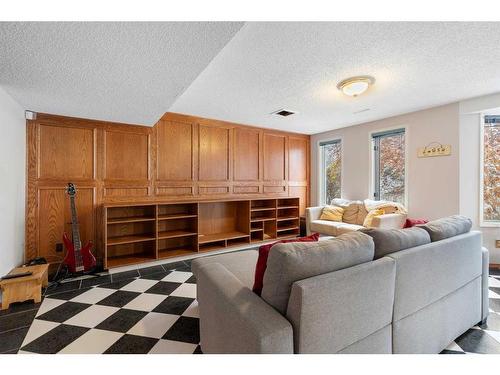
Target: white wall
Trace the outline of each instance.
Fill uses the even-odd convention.
[[[371,182],[371,164],[370,160],[371,148],[370,133],[375,131],[406,127],[408,163],[407,180],[408,209],[410,217],[434,219],[445,216],[459,213],[459,148],[458,103],[448,105],[389,118],[318,134],[311,136],[311,201],[313,205],[319,204],[319,150],[318,143],[323,140],[342,138],[342,194],[345,199],[364,199],[369,197]],[[417,158],[417,149],[435,141],[452,146],[452,155],[443,157]]]
[[[496,113],[500,113],[500,94],[494,94],[460,102],[460,115],[459,119],[460,135],[460,213],[469,217],[473,220],[474,228],[483,231],[483,244],[490,250],[490,263],[500,264],[500,249],[495,248],[495,240],[500,238],[500,228],[481,227],[479,222],[480,214],[479,206],[480,188],[480,129],[481,123],[480,116],[481,112],[490,111],[498,107]]]
[[[0,275],[4,275],[12,268],[19,265],[23,262],[24,246],[25,206],[25,165],[26,143],[25,134],[26,124],[24,116],[24,109],[7,94],[1,87],[0,90],[0,174],[1,178],[0,189]]]

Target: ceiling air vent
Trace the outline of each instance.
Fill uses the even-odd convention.
[[[274,112],[272,112],[272,114],[280,116],[285,117],[295,114],[296,112],[288,110],[282,109],[279,110]]]

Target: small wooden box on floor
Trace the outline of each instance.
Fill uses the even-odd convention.
[[[19,267],[12,270],[9,274],[15,274],[28,272],[32,272],[32,275],[28,276],[4,280],[0,281],[0,287],[2,291],[2,310],[9,308],[10,304],[16,302],[21,302],[33,299],[35,303],[41,302],[41,292],[42,286],[45,287],[48,285],[48,264],[41,264],[43,265],[38,265],[23,267]]]
[[[141,204],[123,204],[105,205],[104,212],[105,253],[104,262],[105,269],[167,258],[217,250],[275,239],[293,238],[299,236],[299,221],[300,199],[296,197],[273,198],[177,202],[168,203],[164,202]]]

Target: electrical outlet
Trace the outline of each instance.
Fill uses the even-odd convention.
[[[63,250],[63,244],[61,243],[56,243],[55,250],[57,252],[62,252]]]
[[[495,246],[496,248],[500,248],[500,240],[496,240],[495,242]]]

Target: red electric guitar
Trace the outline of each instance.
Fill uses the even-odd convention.
[[[67,265],[69,272],[74,273],[81,273],[79,272],[87,273],[92,271],[96,266],[96,259],[91,251],[93,243],[90,241],[82,249],[81,244],[78,219],[77,217],[75,201],[76,189],[72,183],[68,183],[67,193],[70,199],[72,224],[72,242],[68,237],[66,233],[63,234],[63,241],[67,251],[66,255],[63,261],[63,264]]]

